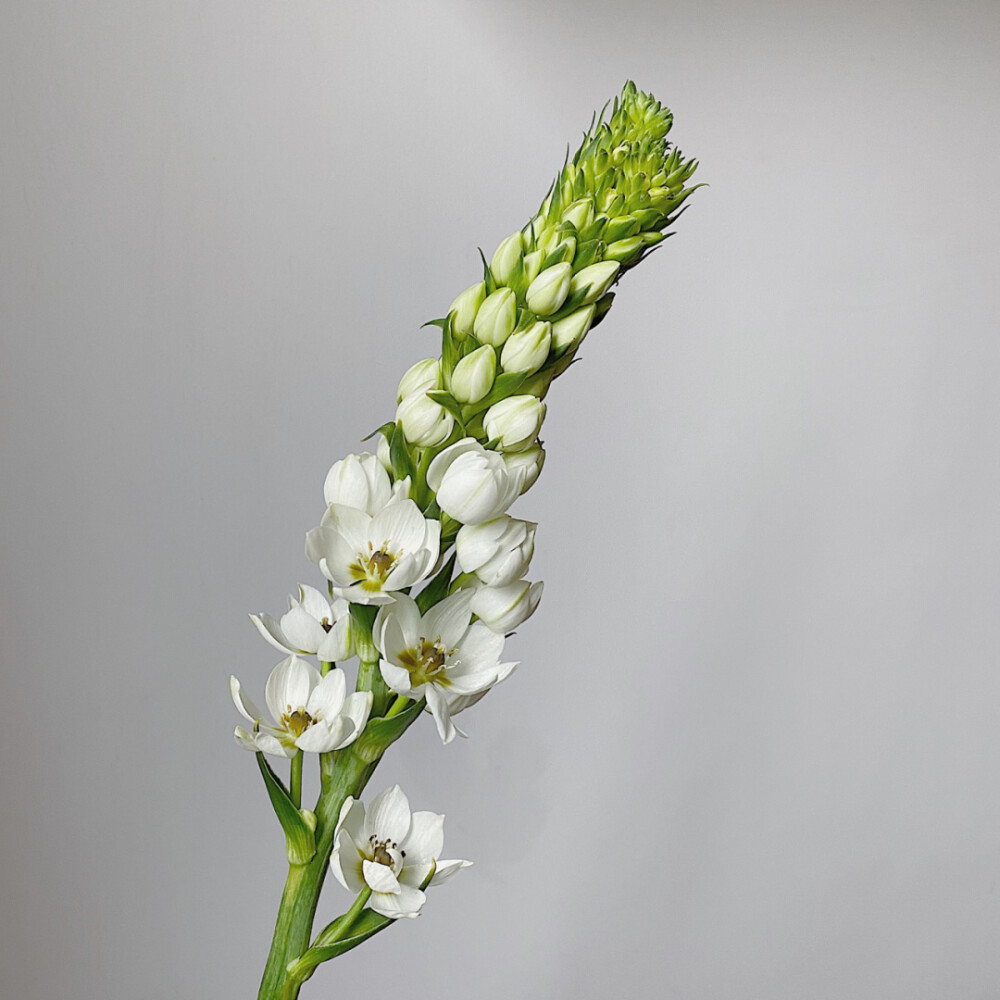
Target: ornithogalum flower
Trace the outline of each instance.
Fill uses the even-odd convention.
[[[441,451],[430,463],[427,473],[427,483],[435,492],[439,508],[462,524],[478,524],[497,517],[508,509],[521,492],[528,473],[526,469],[508,467],[499,452],[487,451],[475,438],[465,438]]]
[[[349,455],[335,463],[331,468],[324,483],[324,494],[327,505],[334,504],[353,507],[373,516],[393,499],[401,499],[407,497],[409,490],[409,478],[405,479],[393,485],[385,469],[376,456],[366,453]]]
[[[332,603],[319,591],[307,585],[299,585],[299,600],[289,597],[289,609],[278,622],[269,614],[250,615],[251,620],[265,639],[276,648],[287,653],[314,654],[321,660],[331,662],[349,659],[354,653],[348,604],[344,599],[335,599]]]
[[[470,624],[473,591],[462,590],[435,605],[422,617],[415,601],[399,593],[394,602],[380,608],[373,627],[373,639],[382,656],[380,669],[387,686],[398,694],[415,699],[425,697],[443,742],[447,743],[460,733],[451,720],[451,701],[457,697],[477,694],[486,690],[512,670],[512,665],[499,663],[504,637],[480,623]]]
[[[542,595],[543,585],[541,581],[533,583],[523,580],[517,580],[509,584],[501,586],[480,586],[471,600],[471,609],[488,628],[500,634],[505,634],[519,625],[534,613]]]
[[[251,731],[236,726],[235,735],[237,743],[246,749],[292,758],[298,750],[323,753],[342,748],[354,741],[366,725],[372,702],[372,692],[357,692],[346,696],[346,681],[342,671],[335,668],[322,677],[316,668],[292,654],[273,669],[266,684],[265,699],[273,721],[265,721],[262,713],[243,691],[237,677],[231,677],[231,694],[238,710],[254,726]]]
[[[502,586],[520,579],[527,573],[534,549],[534,538],[537,524],[502,515],[498,518],[478,525],[465,525],[459,530],[456,540],[457,561],[464,572],[473,573],[484,583],[493,586]]]
[[[356,894],[368,887],[372,890],[368,905],[377,913],[390,918],[416,917],[425,900],[425,893],[419,888],[433,872],[429,885],[440,884],[471,863],[465,860],[439,860],[443,846],[443,815],[422,811],[411,813],[407,798],[397,784],[374,797],[367,812],[360,801],[349,797],[344,801],[335,833],[335,847],[329,860],[335,879],[349,891]]]
[[[438,559],[440,542],[440,521],[426,519],[412,499],[392,500],[372,517],[363,510],[334,503],[330,505],[319,526],[307,533],[306,554],[338,589],[337,595],[348,601],[363,604],[382,604],[392,600],[392,592],[409,587],[423,579],[430,573]]]

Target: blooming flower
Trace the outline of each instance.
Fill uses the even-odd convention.
[[[527,573],[534,548],[534,538],[537,524],[502,515],[496,519],[476,525],[463,525],[456,538],[456,548],[457,560],[463,572],[476,574],[483,583],[493,586],[502,586],[518,580]]]
[[[314,654],[321,660],[331,662],[349,659],[354,653],[347,601],[338,598],[331,603],[321,592],[309,586],[299,584],[299,601],[289,596],[289,609],[278,622],[269,614],[250,615],[251,620],[261,634],[272,646],[287,653]]]
[[[508,468],[499,452],[487,451],[475,438],[464,438],[440,452],[431,462],[427,471],[427,483],[435,492],[439,508],[462,524],[477,524],[497,517],[505,511],[521,493],[528,472],[519,468]]]
[[[243,691],[237,677],[231,677],[231,693],[238,711],[255,726],[251,732],[238,725],[234,733],[237,743],[245,749],[291,758],[299,750],[322,753],[342,748],[355,740],[366,725],[372,704],[372,692],[356,692],[346,696],[346,681],[342,670],[332,669],[324,677],[310,664],[292,654],[273,669],[266,684],[265,700],[274,722],[264,721],[262,713]]]
[[[386,470],[377,457],[366,452],[361,454],[351,454],[340,460],[331,467],[324,484],[324,495],[327,505],[334,504],[353,507],[373,516],[392,500],[406,498],[409,491],[409,477],[393,485]]]
[[[505,634],[519,625],[534,613],[541,598],[543,587],[543,582],[530,583],[524,580],[518,580],[503,586],[482,586],[477,589],[472,599],[471,609],[488,628],[500,634]]]
[[[499,663],[504,638],[481,623],[470,624],[472,590],[462,590],[435,605],[422,617],[415,601],[399,593],[393,603],[380,608],[373,627],[373,639],[382,656],[380,669],[387,686],[397,693],[414,699],[425,698],[443,742],[447,743],[460,733],[451,720],[450,702],[454,698],[483,692],[498,681],[500,673],[508,674],[513,666]]]
[[[367,885],[372,891],[368,905],[377,913],[390,918],[416,917],[425,900],[425,893],[419,888],[433,871],[429,885],[437,885],[451,878],[457,871],[473,863],[465,860],[439,860],[443,844],[443,815],[422,811],[411,814],[407,798],[397,784],[374,797],[366,814],[363,803],[349,796],[342,806],[334,838],[335,846],[330,859],[331,870],[336,878],[349,892],[360,893]]]
[[[307,533],[306,554],[339,589],[338,595],[348,601],[363,604],[381,604],[392,600],[390,592],[400,590],[418,582],[430,573],[438,559],[440,543],[440,522],[434,519],[426,519],[411,499],[392,501],[373,516],[353,507],[331,504],[320,525]]]

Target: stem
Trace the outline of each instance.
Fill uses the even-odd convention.
[[[386,713],[385,718],[391,718],[401,713],[410,703],[410,699],[407,697],[399,694],[389,709]]]
[[[290,796],[294,805],[297,809],[301,807],[302,769],[303,767],[303,751],[299,749],[291,760],[290,777]]]
[[[349,910],[337,922],[336,929],[328,934],[322,934],[316,939],[315,945],[329,945],[341,939],[348,933],[372,894],[372,889],[366,885],[359,894]]]

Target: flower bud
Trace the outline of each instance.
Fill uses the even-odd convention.
[[[389,439],[386,435],[380,434],[376,452],[377,459],[387,472],[392,472],[392,467]]]
[[[596,301],[606,292],[617,276],[621,265],[616,261],[604,261],[587,266],[572,276],[570,294],[574,294],[581,290],[586,290],[581,304],[587,304]]]
[[[501,242],[494,253],[490,266],[494,278],[500,285],[506,285],[514,273],[523,255],[523,245],[521,231],[514,233]]]
[[[647,243],[639,236],[634,236],[610,243],[605,250],[605,260],[624,262],[638,253]]]
[[[544,364],[549,354],[552,324],[546,321],[536,321],[527,328],[514,333],[505,343],[501,355],[501,366],[505,372],[532,374]]]
[[[594,219],[594,206],[590,197],[572,202],[562,213],[562,221],[572,223],[577,231],[584,230]]]
[[[512,474],[520,474],[522,469],[525,478],[521,491],[523,495],[536,481],[544,464],[545,452],[541,444],[537,441],[523,451],[513,452],[503,452],[502,457],[505,465]]]
[[[421,392],[417,392],[406,397],[397,407],[396,420],[401,424],[404,435],[408,441],[419,447],[430,448],[444,443],[452,432],[454,421],[452,414]]]
[[[629,214],[611,219],[607,224],[603,236],[605,242],[610,243],[636,235],[640,229],[639,221],[633,216]]]
[[[336,462],[329,471],[324,484],[324,496],[326,503],[350,507],[365,511],[369,516],[373,516],[388,503],[392,494],[390,478],[376,456],[366,453],[352,454]]]
[[[544,255],[544,251],[536,249],[530,253],[526,254],[523,261],[524,279],[529,283],[533,281],[539,273]]]
[[[515,628],[533,614],[536,609],[541,597],[543,586],[542,582],[530,583],[521,579],[502,587],[481,586],[471,600],[471,609],[488,628],[495,632],[504,634]]]
[[[532,281],[526,292],[526,301],[529,309],[537,315],[549,315],[557,311],[566,299],[570,291],[572,275],[572,266],[568,263],[564,262],[547,268]]]
[[[454,300],[449,308],[449,314],[452,314],[452,333],[455,338],[460,340],[472,333],[475,318],[486,296],[486,287],[484,282],[479,282],[465,290]]]
[[[474,336],[482,343],[496,347],[502,345],[514,330],[516,323],[517,302],[515,293],[509,288],[504,287],[497,290],[485,298],[476,315],[473,328]]]
[[[518,468],[508,468],[499,452],[485,450],[474,438],[466,438],[442,450],[431,462],[427,471],[427,483],[434,492],[440,509],[462,524],[477,524],[500,517],[523,491],[523,482],[527,473]]]
[[[538,399],[529,395],[515,395],[502,400],[490,407],[484,415],[483,424],[488,440],[498,440],[503,451],[516,451],[529,447],[537,435],[545,416],[546,405]]]
[[[476,525],[463,525],[456,538],[456,554],[458,563],[464,573],[474,573],[485,584],[492,586],[504,586],[522,578],[527,573],[534,549],[534,538],[537,524],[512,518],[506,514],[498,518]]]
[[[594,318],[595,305],[591,304],[580,308],[552,324],[551,339],[551,351],[561,351],[580,343],[588,331]]]
[[[406,397],[418,392],[422,393],[441,388],[441,376],[439,358],[430,358],[418,362],[409,368],[400,381],[397,394],[397,403],[402,401]]]
[[[488,393],[494,382],[497,366],[495,349],[486,343],[462,358],[455,367],[451,380],[451,393],[459,403],[476,403]]]

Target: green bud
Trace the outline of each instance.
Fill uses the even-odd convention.
[[[523,244],[521,232],[517,231],[499,244],[491,260],[490,269],[497,283],[503,285],[508,284],[517,267],[523,255]]]
[[[593,303],[606,292],[617,276],[621,265],[616,261],[603,261],[584,268],[572,277],[569,293],[574,294],[581,290],[584,294],[580,304]]]
[[[500,288],[485,298],[476,315],[472,331],[478,341],[496,347],[501,346],[514,330],[516,324],[517,304],[515,292],[508,288]]]
[[[523,262],[525,280],[529,283],[533,281],[539,273],[544,255],[541,250],[535,250],[525,255]]]
[[[505,372],[532,374],[540,368],[547,360],[550,348],[552,324],[544,321],[536,321],[527,328],[512,334],[505,344],[501,354],[501,366]]]
[[[526,292],[526,301],[529,309],[537,315],[545,316],[556,312],[562,305],[570,291],[572,276],[572,266],[565,262],[548,268],[532,281]]]
[[[596,307],[593,303],[574,311],[567,316],[553,323],[551,331],[551,350],[560,352],[579,343],[584,338],[592,323]]]
[[[608,245],[605,252],[605,259],[623,262],[636,255],[646,244],[641,236],[633,236],[628,238],[616,241]]]
[[[546,257],[542,265],[543,270],[547,269],[558,263],[568,262],[572,262],[574,258],[577,243],[576,238],[572,236],[568,236],[558,243]]]
[[[641,229],[638,221],[633,215],[625,215],[611,219],[608,223],[602,238],[609,244],[637,234]]]
[[[402,401],[406,397],[418,392],[424,392],[441,388],[441,375],[439,358],[430,358],[418,362],[409,368],[400,381],[397,394],[397,403]]]
[[[594,217],[594,206],[591,198],[584,198],[573,202],[562,212],[562,221],[572,223],[578,232],[590,225]]]
[[[449,314],[452,314],[452,333],[455,338],[460,340],[466,338],[473,330],[473,325],[480,307],[486,296],[485,282],[479,282],[465,290],[454,300],[449,308]]]
[[[495,378],[497,365],[495,349],[486,343],[458,361],[451,379],[451,392],[454,398],[462,403],[475,403],[486,396],[493,384]],[[508,343],[515,338],[511,337]]]

